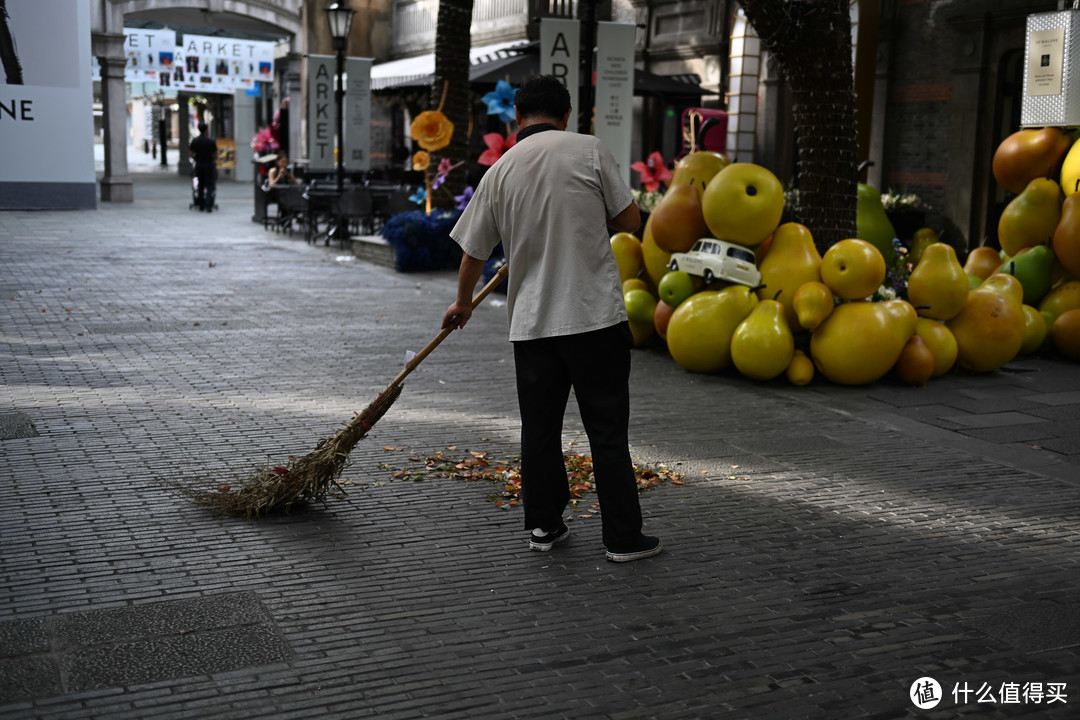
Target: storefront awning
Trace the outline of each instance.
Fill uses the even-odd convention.
[[[417,86],[429,84],[435,71],[435,53],[428,54],[377,64],[372,67],[371,78],[371,90],[377,90],[407,86]],[[515,40],[472,48],[470,52],[470,63],[474,66],[512,56],[515,48],[521,48],[528,44],[528,40]]]
[[[539,72],[539,42],[521,41],[477,48],[472,51],[469,78],[471,83],[478,88],[493,86],[499,80],[505,80],[516,86],[528,77]],[[430,86],[434,73],[434,54],[375,65],[372,72],[372,90],[390,90]],[[634,69],[634,95],[662,97],[672,101],[677,99],[690,100],[711,93],[700,86],[700,77],[690,74],[669,76],[656,74],[640,69]]]

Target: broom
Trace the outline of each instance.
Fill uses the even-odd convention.
[[[385,389],[346,426],[331,437],[320,441],[312,452],[301,458],[290,457],[286,465],[269,464],[258,469],[236,489],[224,484],[215,490],[200,490],[188,491],[198,503],[219,514],[238,516],[258,516],[275,511],[289,511],[295,502],[323,501],[332,486],[342,490],[337,481],[348,462],[349,453],[387,411],[400,394],[404,380],[456,327],[456,323],[442,331],[411,359]],[[473,298],[471,307],[475,308],[508,276],[509,266],[504,264],[495,275]]]

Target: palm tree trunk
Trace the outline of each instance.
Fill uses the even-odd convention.
[[[446,158],[455,164],[466,160],[468,148],[469,101],[470,35],[473,0],[440,0],[437,20],[435,54],[435,71],[431,94],[432,108],[442,107],[443,112],[454,125],[454,131],[450,144],[439,152],[440,157]],[[462,194],[466,183],[465,166],[451,172],[441,187],[433,193],[432,206],[445,209],[455,207],[454,196]]]
[[[851,29],[848,0],[742,0],[743,11],[761,39],[764,46],[776,60],[779,71],[790,87],[792,94],[797,147],[796,183],[799,193],[798,219],[811,230],[819,247],[825,249],[841,239],[855,236],[855,215],[858,175],[858,156],[853,79]]]

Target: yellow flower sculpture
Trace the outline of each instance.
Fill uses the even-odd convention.
[[[427,170],[431,161],[431,155],[426,151],[422,150],[417,152],[413,155],[412,162],[413,170],[422,172]]]
[[[454,130],[454,124],[440,111],[425,111],[415,118],[411,126],[411,136],[423,149],[434,152],[446,147],[449,143]]]

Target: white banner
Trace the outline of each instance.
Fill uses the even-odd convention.
[[[346,58],[346,91],[343,123],[345,138],[345,147],[344,164],[350,170],[370,170],[371,126],[371,73],[373,58]]]
[[[630,176],[633,112],[635,25],[606,22],[599,22],[597,27],[596,92],[595,98],[596,116],[595,134],[609,147],[629,183]]]
[[[125,28],[124,34],[125,40],[124,44],[127,61],[126,78],[128,82],[157,82],[159,72],[172,73],[176,67],[175,62],[177,52],[176,32],[172,30],[151,30],[131,28]]]
[[[96,207],[96,193],[93,146],[90,5],[83,0],[6,0],[7,17],[0,17],[12,42],[0,68],[2,90],[0,104],[0,209]]]
[[[274,55],[275,43],[211,36],[185,35],[181,44],[176,44],[176,32],[172,30],[153,30],[125,28],[125,54],[127,58],[125,77],[128,82],[156,82],[160,90],[172,89],[185,92],[232,94],[239,90],[256,90],[258,82],[272,82],[274,77]],[[94,57],[92,76],[95,80],[100,78],[100,69]]]
[[[178,48],[172,75],[159,74],[159,86],[171,85],[185,91],[232,93],[237,90],[254,89],[259,81],[273,81],[275,43],[209,36],[184,35],[183,44]]]
[[[578,120],[580,88],[579,80],[580,72],[580,22],[576,20],[542,18],[540,32],[540,73],[544,75],[553,75],[561,79],[570,93],[572,109],[567,127],[567,131],[576,131],[578,127]],[[591,112],[591,108],[584,111]]]
[[[308,67],[307,153],[310,170],[328,170],[336,167],[335,152],[336,114],[334,89],[335,85],[335,60],[334,56],[308,55]]]

